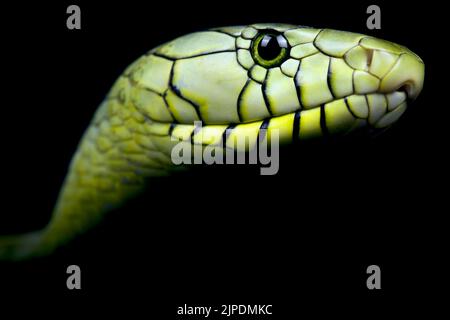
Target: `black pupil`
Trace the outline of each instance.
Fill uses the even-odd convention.
[[[261,58],[262,58],[269,61],[274,59],[278,57],[280,54],[284,45],[282,42],[282,37],[278,35],[266,34],[260,42],[258,46],[258,52]]]

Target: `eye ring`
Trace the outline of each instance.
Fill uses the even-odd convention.
[[[251,47],[251,52],[252,56],[256,63],[262,66],[267,68],[271,68],[276,67],[280,65],[289,57],[290,47],[287,40],[280,32],[273,30],[266,30],[257,35],[252,42]]]

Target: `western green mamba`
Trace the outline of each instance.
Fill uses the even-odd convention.
[[[219,151],[228,148],[244,152],[254,147],[262,129],[267,132],[266,139],[276,129],[282,144],[328,136],[344,135],[362,128],[383,129],[392,125],[406,110],[408,101],[416,98],[422,89],[424,78],[424,64],[418,56],[403,46],[362,34],[281,24],[257,24],[248,26],[224,27],[185,35],[153,49],[130,65],[115,83],[95,114],[75,153],[55,207],[51,220],[43,230],[23,235],[13,235],[0,238],[0,260],[19,260],[48,254],[94,225],[107,213],[141,192],[151,177],[170,174],[176,167],[171,160],[171,151],[175,144],[184,143],[217,146]],[[243,145],[234,143],[240,136],[249,137],[249,143]],[[203,125],[199,128],[195,125],[197,121]]]

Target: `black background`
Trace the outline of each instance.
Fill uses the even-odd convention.
[[[96,228],[51,256],[17,264],[0,263],[0,291],[5,298],[0,301],[2,309],[14,301],[23,305],[24,300],[44,302],[38,310],[45,312],[62,303],[72,314],[87,305],[105,314],[122,311],[151,318],[176,319],[176,306],[186,304],[220,305],[229,303],[272,304],[276,319],[298,316],[311,312],[320,318],[324,315],[344,315],[365,318],[374,314],[386,315],[388,308],[395,307],[398,314],[423,308],[424,298],[443,286],[445,249],[442,218],[448,209],[442,205],[448,192],[447,127],[448,101],[445,77],[447,59],[443,22],[439,16],[440,8],[433,4],[378,3],[382,11],[382,30],[366,30],[366,3],[302,1],[259,2],[229,1],[183,2],[128,1],[119,3],[75,1],[74,2],[2,5],[2,71],[1,156],[2,179],[0,233],[25,232],[41,228],[47,223],[71,157],[95,110],[114,81],[128,64],[153,47],[178,36],[211,27],[266,22],[279,22],[331,28],[364,33],[403,44],[422,57],[426,66],[426,78],[423,92],[397,125],[379,138],[358,138],[335,142],[287,147],[282,150],[279,175],[260,176],[258,167],[229,166],[218,168],[199,168],[169,179],[156,179],[144,195],[111,214]],[[369,291],[366,287],[366,267],[372,264],[380,265],[382,272],[382,291]],[[66,290],[66,267],[71,264],[80,265],[82,272],[82,291]],[[82,30],[66,30],[66,7],[74,3],[80,5],[82,13]]]

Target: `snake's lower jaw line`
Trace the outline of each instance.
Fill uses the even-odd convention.
[[[407,93],[408,99],[415,100],[420,93],[423,87],[425,69],[422,60],[415,55],[408,53],[403,53],[399,59],[389,72],[385,75],[380,84],[380,92],[385,93],[389,93],[397,91],[403,91]]]

